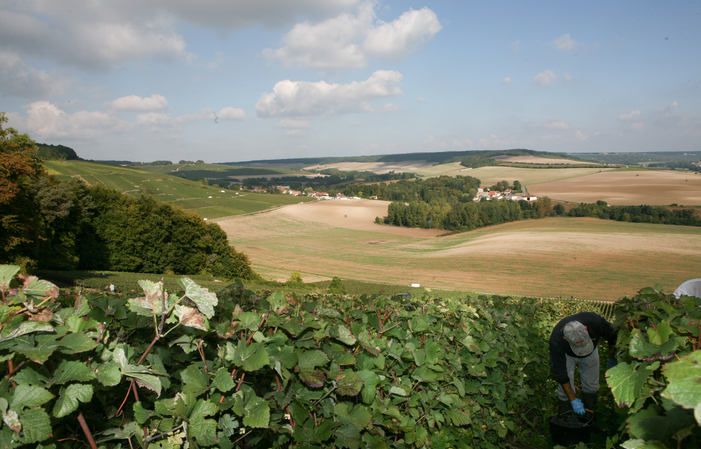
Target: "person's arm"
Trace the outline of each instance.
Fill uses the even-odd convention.
[[[565,393],[569,399],[571,401],[575,401],[573,400],[577,399],[576,395],[572,388],[570,383],[568,382],[566,383],[561,385]]]

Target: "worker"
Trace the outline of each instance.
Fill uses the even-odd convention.
[[[549,341],[550,353],[550,362],[552,373],[558,384],[557,392],[560,413],[573,409],[576,414],[584,415],[587,409],[594,413],[597,405],[600,375],[598,344],[600,339],[605,339],[608,343],[608,357],[607,370],[617,365],[615,357],[615,346],[617,335],[611,324],[598,314],[591,312],[581,312],[564,318],[554,327]],[[582,387],[582,399],[578,398],[575,392],[574,376],[576,364],[579,368]]]

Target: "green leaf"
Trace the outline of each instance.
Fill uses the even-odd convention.
[[[13,339],[26,334],[36,332],[55,332],[55,329],[50,325],[46,323],[35,321],[24,321],[14,330],[4,337],[0,338],[0,342],[2,342]]]
[[[318,388],[323,386],[325,380],[325,376],[323,372],[317,370],[309,369],[299,369],[299,376],[301,381],[308,386],[312,388]]]
[[[267,300],[270,305],[270,307],[275,313],[280,314],[285,308],[290,307],[286,300],[284,294],[280,291],[275,291],[269,296],[268,296]]]
[[[82,382],[89,381],[96,378],[96,375],[92,369],[81,362],[77,361],[66,361],[64,360],[58,367],[53,376],[46,385],[50,386],[58,384],[62,384],[73,381]]]
[[[339,395],[346,396],[354,396],[358,394],[363,387],[364,382],[363,381],[358,374],[352,371],[348,371],[344,373],[343,378],[338,382],[337,391]]]
[[[9,290],[9,285],[15,275],[19,272],[20,268],[19,266],[9,265],[0,265],[0,290],[4,292]]]
[[[21,431],[22,425],[19,418],[17,411],[11,409],[4,413],[3,414],[3,421],[13,432],[20,433]]]
[[[28,285],[22,289],[25,295],[30,296],[37,298],[43,298],[48,296],[54,298],[58,296],[59,290],[57,286],[52,283],[45,280],[41,280],[34,276],[30,276],[30,281]]]
[[[243,312],[233,317],[233,321],[238,321],[238,328],[246,329],[252,331],[257,331],[259,326],[258,326],[261,321],[261,319],[259,315],[253,312]]]
[[[27,410],[20,415],[20,421],[22,425],[23,433],[22,443],[26,444],[36,443],[46,439],[50,436],[52,430],[49,416],[42,408],[32,408]]]
[[[24,408],[38,407],[50,400],[55,396],[44,388],[37,386],[33,386],[25,384],[18,384],[14,391],[14,395],[11,403],[10,408],[17,410]]]
[[[61,346],[57,341],[58,336],[54,334],[38,334],[40,335],[31,336],[24,340],[20,339],[10,350],[23,354],[31,360],[42,364],[47,361],[53,352]]]
[[[407,394],[406,390],[399,386],[392,386],[390,389],[390,394],[395,394],[401,396],[407,396]]]
[[[211,386],[216,388],[220,391],[224,393],[234,388],[235,384],[227,368],[221,367],[217,372]]]
[[[232,360],[234,364],[243,368],[246,372],[256,371],[267,365],[270,365],[270,359],[265,345],[261,343],[252,343],[248,344],[243,340],[239,340],[238,346],[234,346],[229,342],[227,346],[226,360]]]
[[[694,409],[701,404],[701,350],[697,350],[683,357],[679,360],[665,365],[663,371],[667,381],[667,386],[662,393],[663,396],[686,408],[690,408]]]
[[[629,347],[629,352],[631,356],[638,359],[648,361],[653,361],[657,359],[667,360],[672,357],[678,347],[678,343],[675,339],[671,339],[662,345],[658,345],[648,342],[645,337],[639,329],[634,329],[631,333],[631,339]]]
[[[325,366],[330,360],[328,356],[323,352],[319,350],[310,350],[298,353],[298,366],[300,370],[305,369],[312,369],[321,366]]]
[[[138,423],[143,425],[153,414],[155,412],[145,409],[143,406],[143,402],[135,402],[133,405],[134,417]]]
[[[80,402],[86,403],[91,401],[93,394],[93,389],[92,385],[80,384],[76,383],[68,386],[65,390],[62,387],[59,397],[53,409],[53,415],[57,418],[61,418],[71,413],[77,409]]]
[[[192,437],[196,439],[201,446],[209,446],[218,443],[216,432],[217,426],[217,421],[210,419],[205,419],[206,416],[210,416],[216,414],[219,410],[218,406],[212,402],[200,399],[196,403],[190,415],[189,421],[188,432]]]
[[[207,288],[203,288],[190,279],[186,277],[180,280],[179,283],[185,291],[185,295],[196,304],[201,313],[205,315],[208,318],[212,318],[214,311],[213,307],[218,304],[216,294],[209,292]]]
[[[619,407],[631,407],[636,398],[635,393],[635,388],[638,375],[636,371],[637,364],[629,364],[624,362],[608,370],[606,373],[607,382],[614,396]]]
[[[121,380],[121,374],[119,365],[113,362],[108,362],[98,366],[96,370],[96,376],[98,381],[105,386],[113,386],[118,385]]]
[[[119,347],[113,351],[113,361],[119,365],[122,375],[134,378],[138,385],[156,392],[159,397],[162,386],[159,378],[151,374],[148,368],[129,364],[125,352],[123,348]]]
[[[352,333],[345,325],[337,325],[337,339],[347,345],[354,345],[357,341],[356,337]]]
[[[235,402],[232,409],[236,414],[243,417],[243,425],[247,427],[260,428],[267,428],[269,423],[270,415],[270,408],[267,402],[263,398],[257,397],[251,388],[243,388],[233,395]]]
[[[99,324],[96,320],[93,319],[85,320],[81,317],[76,315],[72,315],[66,319],[66,324],[70,329],[71,332],[75,333],[79,333],[87,329],[98,328]]]
[[[648,336],[650,343],[657,345],[662,345],[667,342],[669,338],[673,333],[671,327],[667,321],[662,321],[656,325],[656,329],[654,328],[648,328]]]
[[[181,372],[181,378],[184,385],[183,391],[193,394],[195,398],[209,389],[209,381],[208,376],[195,365],[189,365],[185,370]]]
[[[357,372],[358,376],[363,380],[364,384],[361,392],[364,404],[371,404],[375,398],[377,386],[379,384],[380,380],[379,376],[375,373],[369,370],[362,370]]]

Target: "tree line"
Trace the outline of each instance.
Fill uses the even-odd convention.
[[[620,221],[642,223],[665,224],[695,226],[701,226],[701,219],[694,209],[672,208],[657,206],[644,205],[636,206],[610,206],[604,201],[598,201],[595,203],[583,203],[569,210],[568,215],[574,217],[592,217]]]
[[[41,159],[37,157],[35,143],[25,134],[20,134],[12,128],[3,129],[2,124],[7,121],[4,113],[0,114],[0,262],[23,266],[26,271],[35,269],[70,270],[80,269],[182,274],[208,274],[230,278],[249,278],[256,277],[245,254],[238,252],[228,244],[227,236],[218,225],[204,221],[198,215],[148,197],[135,198],[100,186],[89,186],[79,180],[61,181],[46,175]]]

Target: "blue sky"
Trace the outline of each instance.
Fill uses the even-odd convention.
[[[185,159],[215,162],[322,156],[343,156],[484,149],[526,148],[540,151],[571,152],[701,151],[701,3],[690,1],[440,1],[304,0],[119,0],[0,0],[0,110],[7,113],[10,125],[39,142],[72,146],[82,158],[144,161]]]

